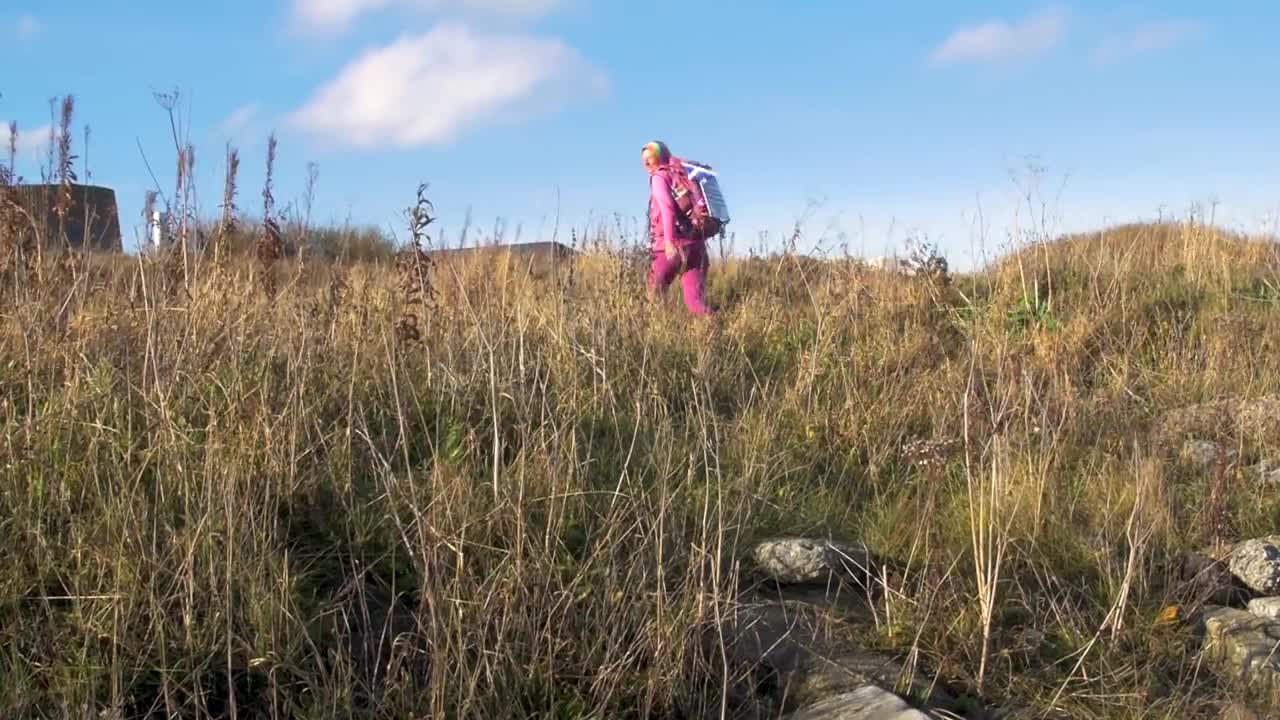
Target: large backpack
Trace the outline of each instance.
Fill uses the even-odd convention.
[[[670,173],[673,195],[677,208],[682,216],[680,225],[688,229],[695,239],[706,240],[721,233],[731,219],[718,182],[718,175],[710,165],[672,157],[669,164],[675,172]]]

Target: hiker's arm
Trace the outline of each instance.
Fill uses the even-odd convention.
[[[656,199],[659,208],[661,225],[663,233],[663,239],[669,246],[674,247],[675,229],[675,218],[676,206],[666,179],[656,172],[651,178],[651,192]]]

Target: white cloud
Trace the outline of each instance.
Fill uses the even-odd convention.
[[[335,144],[362,148],[391,147],[404,148],[450,142],[470,126],[538,109],[546,110],[575,96],[601,94],[608,86],[604,74],[560,41],[523,35],[484,35],[457,24],[442,24],[425,34],[406,36],[387,46],[370,50],[350,63],[290,118],[293,124],[321,136]]]
[[[29,14],[24,14],[19,19],[17,25],[17,32],[19,36],[24,38],[34,36],[42,30],[42,25],[37,18]]]
[[[1145,52],[1171,49],[1185,42],[1203,28],[1199,22],[1191,20],[1165,20],[1150,22],[1139,26],[1127,35],[1110,40],[1094,49],[1091,56],[1095,62],[1105,64],[1117,61],[1124,57]]]
[[[545,15],[560,5],[563,0],[293,0],[294,13],[304,26],[316,30],[342,30],[361,15],[395,8],[412,11],[468,15],[477,15],[524,19]]]
[[[49,144],[51,126],[45,125],[38,127],[18,130],[17,153],[21,155],[45,150]],[[0,154],[7,159],[11,141],[11,131],[8,122],[0,125]]]
[[[1005,60],[1026,58],[1047,52],[1055,46],[1062,36],[1065,24],[1065,18],[1058,12],[1047,12],[1015,22],[995,20],[957,30],[932,52],[930,56],[935,63],[949,63]]]
[[[15,164],[19,172],[23,172],[24,166],[31,175],[38,174],[37,169],[42,171],[48,167],[48,152],[50,145],[50,133],[51,125],[46,125],[19,129],[15,158]],[[7,166],[9,162],[11,133],[9,123],[0,124],[0,163]],[[61,136],[61,131],[55,130],[55,143]]]
[[[313,29],[340,29],[356,17],[367,12],[384,9],[392,4],[393,0],[294,0],[294,14],[306,26]]]
[[[237,108],[230,113],[219,125],[219,129],[224,133],[229,134],[235,134],[247,127],[256,117],[258,113],[258,106],[255,104],[249,104]]]

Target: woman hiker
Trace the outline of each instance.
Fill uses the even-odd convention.
[[[692,314],[699,316],[710,316],[716,313],[706,302],[705,290],[709,261],[705,239],[695,237],[687,222],[682,224],[673,195],[673,173],[684,172],[672,159],[670,151],[664,143],[656,141],[644,145],[641,159],[650,176],[650,197],[649,212],[653,260],[649,280],[650,291],[655,294],[664,294],[676,276],[680,275],[685,305]]]

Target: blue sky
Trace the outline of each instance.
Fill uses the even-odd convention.
[[[562,232],[621,213],[629,224],[641,220],[647,191],[638,149],[648,138],[663,138],[680,154],[717,165],[733,215],[738,250],[774,246],[803,217],[802,251],[846,244],[855,254],[876,255],[897,249],[909,234],[922,233],[962,267],[998,249],[1012,229],[1029,227],[1025,198],[1030,164],[1043,168],[1038,187],[1054,230],[1074,230],[1215,206],[1220,223],[1247,230],[1273,230],[1280,207],[1279,4],[1259,1],[1218,5],[1172,0],[1158,3],[864,2],[517,0],[232,0],[188,5],[150,0],[7,0],[0,9],[0,63],[13,71],[0,78],[0,118],[19,123],[21,175],[38,177],[39,138],[47,137],[49,98],[72,93],[77,99],[76,141],[89,124],[91,181],[117,190],[128,248],[135,243],[144,193],[152,184],[143,153],[166,190],[172,187],[174,156],[167,118],[151,93],[179,89],[184,130],[196,147],[198,188],[205,213],[216,214],[226,142],[242,152],[240,207],[258,210],[266,136],[279,135],[277,199],[300,200],[308,161],[318,164],[315,220],[383,225],[403,235],[401,213],[420,182],[429,182],[446,241],[454,241],[468,211],[480,231],[502,219],[525,240],[549,237],[558,215]]]

